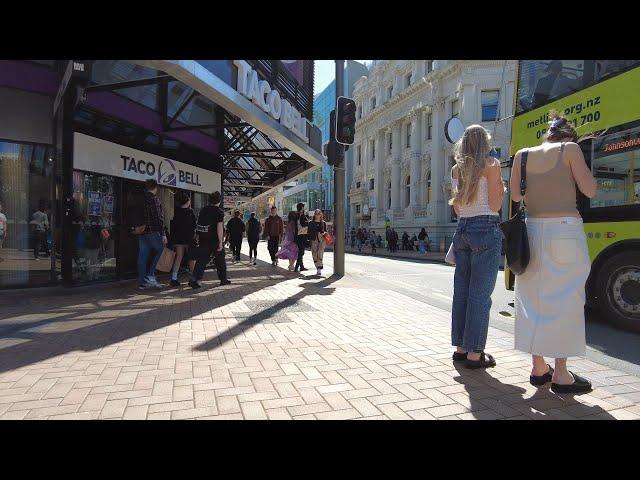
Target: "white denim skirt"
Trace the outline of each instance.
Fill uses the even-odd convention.
[[[561,217],[557,218],[527,218],[526,222],[531,254],[530,261],[524,273],[515,277],[515,348],[536,355],[560,358],[586,355],[586,347],[584,310],[585,300],[585,284],[590,272],[590,262],[582,219],[573,217]]]

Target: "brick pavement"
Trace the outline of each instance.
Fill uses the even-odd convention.
[[[596,388],[592,394],[580,396],[558,396],[546,389],[537,389],[528,384],[529,362],[527,355],[513,350],[513,337],[509,333],[490,328],[487,350],[495,355],[499,366],[487,371],[469,371],[451,364],[449,338],[450,313],[394,292],[364,287],[349,276],[339,280],[305,277],[262,263],[253,268],[244,263],[229,267],[233,285],[218,288],[214,272],[206,273],[205,289],[195,292],[188,288],[153,291],[134,291],[135,282],[52,292],[3,292],[0,297],[0,419],[578,419],[640,419],[640,378],[585,360],[572,362],[572,369],[593,379]]]

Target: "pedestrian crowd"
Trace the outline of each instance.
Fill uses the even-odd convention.
[[[542,145],[518,151],[515,156],[510,182],[511,201],[524,201],[530,260],[515,278],[515,347],[532,355],[531,384],[539,387],[549,382],[556,393],[583,393],[591,390],[591,382],[567,369],[567,358],[586,355],[584,315],[585,283],[590,271],[590,262],[581,218],[576,207],[576,187],[589,199],[596,195],[596,182],[584,159],[573,124],[556,112],[550,112],[550,125]],[[244,233],[249,243],[249,265],[256,265],[259,236],[266,240],[273,267],[280,259],[287,260],[289,271],[305,272],[304,255],[309,245],[317,275],[322,275],[324,248],[333,241],[320,209],[308,215],[302,202],[282,220],[274,205],[262,226],[253,213],[245,224],[236,210],[224,228],[220,192],[213,192],[210,205],[203,207],[196,219],[187,194],[177,194],[179,206],[174,215],[169,238],[165,232],[161,205],[156,195],[158,183],[149,179],[146,184],[144,211],[140,221],[131,230],[139,236],[138,272],[140,289],[159,287],[155,274],[156,267],[169,241],[175,250],[170,285],[179,286],[178,275],[183,259],[193,263],[189,285],[198,289],[206,266],[213,256],[221,286],[228,284],[224,247],[229,244],[234,264],[239,261]],[[454,148],[455,165],[451,169],[452,198],[450,202],[459,218],[448,257],[455,266],[451,332],[453,361],[473,370],[496,366],[496,359],[485,351],[493,293],[501,260],[504,237],[499,214],[506,189],[501,175],[500,161],[490,156],[490,133],[480,125],[468,126]],[[400,240],[403,251],[417,249],[423,254],[430,249],[430,240],[425,228],[411,238],[405,231],[400,238],[394,228],[387,227],[385,233],[386,246],[391,253],[398,250]],[[351,228],[348,237],[352,246],[360,251],[367,246],[373,254],[382,244],[382,238],[373,230]],[[545,357],[555,358],[554,367],[546,363]]]

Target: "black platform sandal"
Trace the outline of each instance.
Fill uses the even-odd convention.
[[[452,358],[454,362],[462,362],[467,360],[467,355],[466,351],[465,353],[454,352]]]
[[[530,383],[534,386],[542,386],[547,383],[552,381],[552,376],[555,370],[551,366],[547,364],[549,368],[548,372],[542,375],[538,376],[530,375]]]
[[[494,367],[496,364],[495,360],[493,356],[484,352],[482,352],[479,360],[470,360],[468,357],[465,363],[465,367],[469,369],[474,369],[487,368]]]
[[[551,389],[554,393],[559,394],[565,393],[578,394],[590,392],[592,389],[592,385],[589,380],[574,373],[570,371],[569,372],[574,378],[574,383],[566,385],[553,383],[551,385]]]

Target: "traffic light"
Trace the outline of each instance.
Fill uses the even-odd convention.
[[[356,105],[354,100],[346,97],[341,96],[337,98],[335,138],[337,142],[343,145],[350,145],[354,143],[356,116]]]
[[[335,135],[336,113],[333,109],[330,114],[330,137],[329,141],[326,145],[326,150],[327,162],[331,167],[338,163],[343,159],[344,155],[344,149],[336,142]]]

